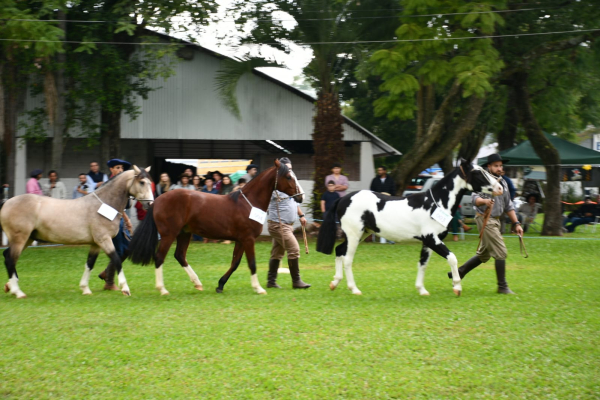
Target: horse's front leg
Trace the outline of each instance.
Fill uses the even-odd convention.
[[[120,288],[123,295],[127,296],[131,295],[122,267],[122,263],[121,259],[117,253],[114,246],[111,237],[106,236],[99,242],[97,242],[100,248],[107,254],[115,268],[118,275],[118,284]]]
[[[429,292],[425,289],[424,284],[424,279],[427,266],[432,250],[423,243],[420,259],[418,265],[418,271],[415,285],[420,295],[425,295],[423,296],[429,295]]]
[[[347,247],[348,243],[346,238],[344,241],[335,248],[336,255],[335,262],[335,274],[332,281],[329,286],[331,290],[335,290],[343,278],[343,265],[344,267],[343,257],[347,252]]]
[[[251,284],[254,291],[258,294],[265,294],[267,293],[261,286],[258,279],[257,272],[256,264],[254,243],[254,239],[246,241],[243,245],[251,275]]]
[[[232,274],[238,267],[241,261],[244,251],[244,249],[241,243],[236,241],[235,248],[234,247],[232,262],[229,270],[221,277],[219,281],[219,285],[216,289],[216,293],[222,293],[225,285]]]
[[[451,268],[453,280],[453,287],[454,293],[458,296],[460,296],[462,292],[461,280],[459,274],[457,264],[457,259],[455,255],[447,248],[439,237],[431,235],[429,235],[423,239],[423,243],[437,254],[441,256],[447,260]]]
[[[83,275],[79,285],[82,291],[82,295],[91,295],[92,293],[89,287],[89,280],[97,258],[99,253],[100,249],[97,245],[92,245],[90,248]]]

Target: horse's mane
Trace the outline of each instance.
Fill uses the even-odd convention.
[[[108,191],[114,184],[114,182],[120,180],[120,178],[124,177],[127,173],[131,171],[133,174],[134,172],[131,168],[131,170],[121,172],[104,183],[102,185],[99,189],[93,191],[99,194],[103,193],[104,191]]]
[[[259,179],[258,178],[267,173],[274,168],[277,167],[273,166],[265,170],[260,173],[244,186],[243,190],[245,191],[254,189],[253,187]],[[281,162],[278,172],[278,177],[284,177],[289,173],[289,169],[285,163]],[[241,191],[237,190],[227,195],[236,202],[238,201]]]

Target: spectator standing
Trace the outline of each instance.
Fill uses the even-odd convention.
[[[194,175],[192,179],[192,185],[194,186],[194,190],[199,191],[200,191],[203,189],[202,178],[198,175]]]
[[[222,195],[226,195],[232,192],[234,188],[234,187],[229,176],[230,175],[224,175],[222,180],[222,184],[219,193]]]
[[[257,165],[253,164],[249,164],[246,168],[247,173],[239,179],[244,179],[244,183],[249,183],[257,174],[258,173],[258,169]],[[239,180],[238,182],[239,185]]]
[[[471,227],[467,226],[464,222],[463,217],[461,213],[461,206],[459,205],[457,210],[451,222],[451,231],[453,235],[453,239],[454,241],[458,241],[459,239],[458,235],[459,229],[459,227],[462,227],[465,232],[466,232],[472,229]]]
[[[98,162],[94,161],[90,163],[90,170],[87,175],[88,185],[92,190],[99,188],[104,182],[108,181],[108,176],[100,171]]]
[[[341,174],[342,169],[340,163],[334,163],[332,166],[332,174],[325,177],[325,182],[334,181],[335,185],[335,189],[339,196],[340,197],[344,197],[349,186],[349,182],[347,177]]]
[[[30,177],[31,177],[28,181],[26,185],[26,193],[31,194],[43,195],[43,191],[41,185],[38,181],[42,178],[43,170],[39,169],[35,169],[30,173]]]
[[[121,213],[122,217],[119,224],[119,230],[117,234],[112,240],[117,254],[121,259],[122,261],[125,259],[131,235],[132,228],[132,224],[125,210],[116,210]],[[114,281],[115,275],[115,268],[111,261],[104,271],[99,274],[99,278],[105,281],[104,290],[120,290]],[[107,165],[111,173],[110,179],[111,178],[131,168],[131,164],[126,161],[118,159],[112,159],[107,162]],[[125,208],[128,209],[132,205],[128,202]]]
[[[82,197],[93,191],[89,186],[88,182],[87,181],[87,175],[84,173],[80,173],[78,177],[79,179],[79,183],[75,186],[73,190],[73,194],[72,198],[75,199]]]
[[[306,219],[300,207],[293,198],[284,193],[275,190],[272,194],[270,203],[268,209],[268,230],[273,239],[269,267],[267,288],[281,288],[276,282],[279,265],[286,251],[288,258],[288,264],[292,281],[292,285],[294,289],[308,289],[311,285],[303,282],[300,276],[299,268],[300,248],[297,240],[293,233],[293,224],[299,218],[302,226],[306,226]],[[285,157],[280,159],[280,162],[286,164],[291,171],[292,168],[291,161]]]
[[[58,171],[52,170],[48,172],[48,176],[49,182],[44,185],[44,194],[47,196],[58,199],[67,199],[67,192],[66,187],[63,182],[60,182],[57,172]]]
[[[246,180],[243,178],[241,178],[237,181],[237,185],[233,188],[233,191],[237,191],[244,187],[246,184]]]
[[[169,191],[170,190],[172,185],[171,182],[169,175],[166,173],[162,173],[160,177],[160,179],[159,183],[156,187],[156,195],[157,197],[164,193]]]
[[[335,181],[331,180],[327,182],[327,192],[323,193],[321,196],[320,204],[321,208],[321,212],[323,213],[323,219],[325,219],[325,215],[332,207],[336,200],[340,198],[339,194],[335,190]]]
[[[214,187],[214,182],[212,178],[208,177],[205,180],[205,187],[200,191],[204,193],[218,194],[218,192],[215,186]]]
[[[214,186],[217,190],[218,193],[220,193],[222,184],[223,174],[220,173],[220,171],[215,171],[212,173],[212,177],[214,181]]]
[[[189,183],[190,179],[190,175],[189,177],[184,171],[184,173],[180,175],[180,184],[174,185],[169,189],[171,190],[180,189],[195,190],[194,186],[193,185]]]
[[[377,167],[377,175],[372,181],[370,187],[371,191],[389,195],[394,197],[396,192],[395,182],[391,177],[387,175],[387,169],[385,166]]]

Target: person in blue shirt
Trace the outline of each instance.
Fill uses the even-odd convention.
[[[214,185],[214,181],[211,177],[207,177],[205,180],[205,185],[201,192],[207,193],[218,194],[218,190],[217,189]]]
[[[320,206],[321,204],[321,210],[323,214],[323,219],[325,218],[325,214],[331,209],[336,200],[340,198],[339,194],[335,190],[336,183],[331,179],[327,184],[327,192],[323,193],[321,197]]]
[[[82,174],[79,174],[79,184],[74,187],[73,192],[73,199],[76,199],[84,196],[93,191],[93,189],[88,182],[87,179],[88,176],[84,173],[80,173]]]

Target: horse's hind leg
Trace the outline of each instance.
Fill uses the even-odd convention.
[[[34,241],[30,238],[20,243],[16,239],[11,243],[10,247],[4,250],[5,265],[7,270],[9,281],[5,284],[4,291],[14,295],[18,298],[25,298],[26,294],[20,290],[18,283],[18,276],[16,268],[16,264],[23,250],[29,246]]]
[[[243,245],[246,256],[251,274],[251,285],[254,291],[258,294],[265,294],[267,293],[261,286],[258,279],[257,273],[255,253],[255,243],[253,239],[251,240],[247,240]]]
[[[83,295],[91,295],[92,293],[89,287],[89,280],[97,258],[99,254],[100,249],[97,245],[92,245],[89,252],[84,271],[82,278],[79,285]]]
[[[233,253],[232,262],[230,268],[219,280],[219,285],[216,289],[216,293],[222,293],[225,285],[232,274],[238,267],[241,261],[241,259],[244,253],[244,249],[241,243],[236,241],[235,247]]]
[[[177,236],[177,246],[175,252],[175,257],[180,264],[188,275],[197,290],[203,291],[203,286],[197,275],[192,268],[188,263],[186,258],[187,250],[189,246],[191,240],[192,234],[191,232],[182,232]]]
[[[347,239],[347,245],[345,254],[342,255],[343,264],[347,282],[348,288],[353,294],[357,295],[361,295],[362,293],[356,285],[353,274],[352,268],[353,258],[356,252],[359,242],[363,238],[353,234],[349,235],[346,231]],[[369,235],[366,233],[363,236],[365,237]]]
[[[415,285],[420,295],[429,295],[429,292],[425,289],[424,284],[424,278],[428,262],[431,256],[432,250],[424,244],[423,245],[421,251],[420,259],[418,265],[418,270],[417,277]]]
[[[346,238],[342,243],[337,246],[335,250],[336,254],[335,263],[335,274],[332,281],[329,286],[331,290],[335,290],[343,278],[343,257],[347,251],[348,242]]]

